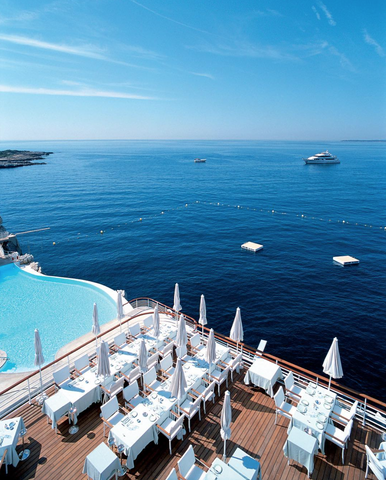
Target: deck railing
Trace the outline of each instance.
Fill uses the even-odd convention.
[[[339,384],[332,379],[331,389],[337,396],[338,400],[351,404],[357,399],[358,407],[356,418],[364,424],[366,424],[386,434],[386,404],[376,399]],[[40,393],[40,381],[39,370],[35,370],[10,386],[0,392],[0,419],[27,402],[32,403],[34,398]],[[119,324],[118,320],[114,326],[98,335],[98,340],[102,339],[111,344],[114,338],[120,330],[127,330],[128,324],[139,321],[144,317],[149,315],[157,303],[160,313],[166,314],[172,318],[177,318],[178,313],[168,306],[147,297],[140,297],[125,303],[124,306],[130,304],[133,309]],[[73,369],[74,361],[87,353],[90,359],[95,357],[96,347],[94,337],[46,365],[41,370],[44,390],[53,385],[53,372],[66,365]],[[329,379],[270,354],[264,353],[263,358],[279,365],[286,376],[290,370],[294,373],[295,382],[299,384],[311,381],[327,387]],[[247,369],[254,361],[255,351],[251,347],[242,342],[238,344],[223,334],[215,332],[216,341],[228,347],[232,353],[242,349],[244,365]],[[184,318],[193,329],[197,329],[198,324],[194,318],[184,314]],[[209,328],[203,327],[203,334],[205,338],[209,335]],[[201,333],[202,327],[198,326]]]

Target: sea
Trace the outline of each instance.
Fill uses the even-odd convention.
[[[126,298],[151,297],[172,307],[175,282],[179,283],[183,312],[198,319],[201,293],[206,297],[208,326],[228,336],[238,306],[241,310],[245,342],[255,349],[261,339],[268,340],[266,352],[320,374],[323,362],[334,337],[338,338],[344,376],[338,382],[386,402],[386,144],[381,142],[211,141],[18,141],[0,143],[0,149],[40,150],[55,152],[46,159],[46,165],[0,170],[0,214],[7,229],[14,233],[47,227],[51,229],[18,236],[23,251],[33,254],[45,274],[91,280],[126,292]],[[335,165],[305,165],[303,158],[327,149],[342,161]],[[333,263],[333,256],[350,255],[361,260],[358,266],[342,267]],[[263,244],[264,249],[254,254],[240,248],[247,241]],[[193,163],[196,157],[207,158],[206,163]]]

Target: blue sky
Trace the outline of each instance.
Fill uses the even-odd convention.
[[[58,0],[51,1],[2,0],[0,15],[0,140],[89,139],[289,139],[298,140],[386,139],[386,2],[382,0],[319,1],[207,0]]]

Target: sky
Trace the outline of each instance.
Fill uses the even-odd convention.
[[[2,0],[0,12],[0,140],[135,139],[300,140],[386,139],[386,0],[342,0],[338,1],[326,0],[91,0]]]

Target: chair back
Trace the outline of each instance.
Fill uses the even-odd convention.
[[[79,370],[79,371],[88,366],[89,366],[89,361],[88,354],[86,354],[84,355],[76,360],[75,359],[74,366],[75,364],[75,369]]]
[[[131,335],[135,337],[136,336],[140,334],[140,332],[141,332],[139,323],[135,323],[137,324],[134,324],[129,327],[129,331]]]
[[[63,382],[70,377],[70,372],[68,364],[53,373],[53,377],[56,384],[59,384]]]
[[[344,430],[344,438],[343,442],[345,443],[348,439],[350,437],[353,424],[353,420],[351,419],[345,427]]]
[[[261,340],[257,348],[257,354],[264,352],[267,342],[266,340]]]
[[[291,390],[294,385],[294,380],[293,373],[294,372],[290,371],[284,381],[286,389],[287,390]]]
[[[280,386],[279,390],[277,392],[274,396],[274,399],[276,407],[281,408],[281,407],[285,401],[285,398],[283,388]]]
[[[123,390],[124,378],[125,377],[121,377],[110,385],[110,396],[112,397],[116,395]]]
[[[153,325],[153,317],[151,316],[148,317],[143,320],[144,327],[145,326],[147,328],[151,328]]]
[[[357,409],[358,405],[358,401],[356,400],[351,407],[349,412],[349,416],[350,420],[353,419],[356,414]]]
[[[212,381],[206,388],[203,393],[203,397],[206,398],[208,397],[210,393],[214,394],[215,387],[216,385],[215,381]]]
[[[185,453],[177,463],[178,463],[178,465],[179,471],[182,476],[186,478],[190,469],[194,466],[195,461],[195,457],[192,445],[190,445]]]
[[[126,336],[124,332],[121,333],[115,337],[114,338],[114,344],[119,347],[125,344],[126,344]]]
[[[118,401],[116,396],[113,396],[108,402],[101,406],[101,416],[107,420],[111,417],[119,410],[119,406]]]
[[[166,479],[167,480],[178,480],[178,478],[175,468],[173,468],[170,473]]]
[[[139,389],[138,384],[137,382],[133,382],[123,389],[123,395],[124,399],[128,402],[137,395],[139,394]]]
[[[172,341],[165,346],[162,353],[163,353],[163,356],[165,356],[169,354],[170,352],[171,354],[173,350],[174,342]]]
[[[367,464],[378,480],[384,480],[385,476],[383,472],[383,468],[381,464],[369,447],[365,445],[366,454],[367,458]]]
[[[235,368],[240,365],[242,364],[243,357],[243,353],[242,352],[238,354],[234,360],[233,364],[233,368]]]
[[[198,333],[194,335],[190,338],[190,343],[192,347],[198,347],[196,346],[200,345],[200,334]]]
[[[176,352],[178,357],[181,358],[182,358],[187,355],[187,349],[186,345],[182,345],[181,347],[177,347]]]
[[[145,384],[149,385],[156,380],[156,372],[155,367],[153,367],[147,372],[143,374],[144,382]]]
[[[170,354],[169,354],[163,358],[160,362],[161,369],[165,371],[167,371],[171,366],[172,368],[173,362],[172,355]]]
[[[190,411],[192,412],[199,409],[200,408],[200,404],[202,399],[203,398],[199,397],[192,403]]]
[[[228,375],[230,368],[229,366],[227,367],[222,371],[220,375],[219,380],[220,381],[228,376]]]
[[[158,352],[157,352],[153,354],[148,358],[147,363],[148,368],[150,368],[155,365],[158,361],[159,356]]]
[[[130,371],[129,375],[129,379],[130,383],[139,378],[141,374],[139,365]]]
[[[179,418],[176,420],[174,424],[170,430],[170,437],[174,438],[175,434],[181,429],[184,421],[185,415],[181,414]]]

